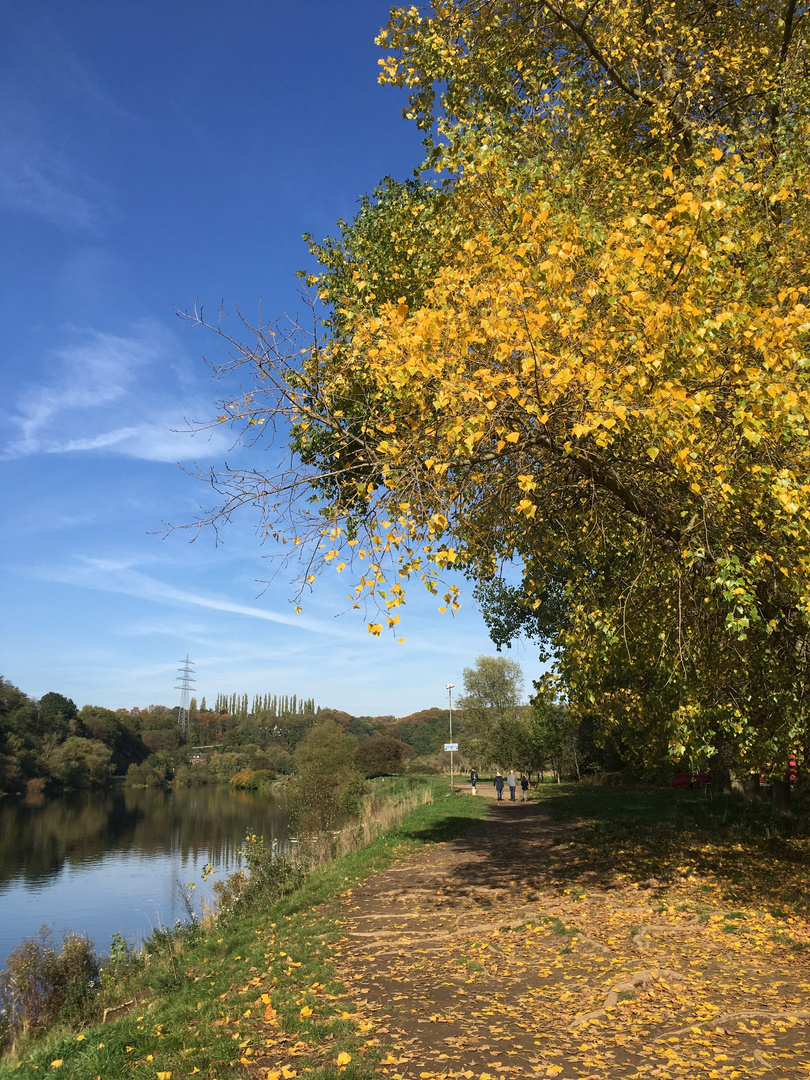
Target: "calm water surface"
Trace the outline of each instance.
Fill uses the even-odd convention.
[[[129,943],[137,944],[157,926],[171,926],[186,914],[180,895],[190,881],[196,882],[195,908],[209,897],[212,884],[237,868],[237,852],[248,830],[283,843],[288,839],[285,798],[235,791],[225,787],[176,790],[122,790],[73,794],[35,804],[5,798],[0,804],[0,965],[21,939],[35,934],[44,923],[51,927],[57,941],[68,931],[88,934],[100,954],[107,953],[112,933],[120,932]],[[215,867],[215,876],[203,884],[200,872],[208,861]]]

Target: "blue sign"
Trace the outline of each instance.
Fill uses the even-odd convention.
[[[458,743],[444,743],[444,751],[458,751],[459,747]]]

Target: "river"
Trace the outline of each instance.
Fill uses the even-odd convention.
[[[0,801],[0,965],[23,938],[35,935],[43,924],[49,926],[57,943],[66,932],[86,933],[102,956],[108,951],[112,935],[119,932],[131,945],[137,945],[158,926],[170,926],[187,916],[181,893],[193,881],[195,909],[210,898],[212,884],[238,868],[237,854],[248,830],[285,844],[288,836],[285,797],[266,796],[216,786],[165,791],[127,789],[78,793],[32,803],[8,798]],[[202,868],[210,861],[216,874],[203,883]]]

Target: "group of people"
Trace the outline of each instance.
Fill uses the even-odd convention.
[[[510,769],[505,782],[501,773],[497,772],[493,781],[498,801],[502,800],[504,787],[508,787],[511,801],[516,801],[516,790],[519,783],[521,788],[523,801],[527,801],[529,782],[525,775],[521,775],[519,782],[514,770]],[[472,768],[470,775],[472,794],[477,795],[478,774],[476,770]]]

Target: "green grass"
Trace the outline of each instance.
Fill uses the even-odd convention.
[[[171,1072],[175,1080],[195,1075],[221,1078],[246,1076],[245,1062],[259,1054],[265,1035],[263,993],[276,1011],[277,1034],[313,1047],[327,1047],[333,1061],[341,1050],[352,1054],[361,1040],[350,1017],[344,1016],[345,1003],[331,958],[333,944],[340,932],[337,920],[340,898],[370,875],[425,845],[459,836],[488,810],[488,801],[449,796],[443,778],[429,778],[435,801],[421,807],[365,848],[345,856],[313,872],[299,890],[274,903],[249,898],[207,930],[167,936],[154,955],[122,971],[117,990],[122,1001],[141,993],[147,996],[129,1014],[109,1024],[50,1036],[26,1048],[19,1058],[0,1064],[0,1080],[46,1072],[62,1080],[108,1080],[132,1076],[155,1080],[156,1074]],[[373,1074],[373,1059],[358,1067],[356,1055],[344,1074],[346,1080]],[[305,1050],[295,1061],[299,1071],[308,1062]]]

